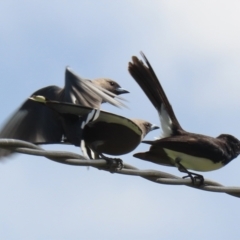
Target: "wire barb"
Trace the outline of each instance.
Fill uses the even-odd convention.
[[[81,155],[65,151],[49,151],[45,150],[37,145],[25,141],[13,139],[0,139],[0,147],[14,152],[38,156],[42,156],[48,159],[59,163],[78,166],[88,166],[113,173],[115,173],[127,175],[138,176],[150,181],[160,184],[173,185],[183,185],[197,189],[206,191],[215,192],[225,193],[230,195],[236,197],[240,198],[240,187],[226,187],[218,183],[211,180],[205,179],[204,181],[204,185],[199,186],[193,185],[191,179],[183,179],[180,177],[164,172],[156,170],[141,170],[137,168],[126,163],[123,163],[123,168],[121,169],[118,168],[109,170],[108,166],[109,162],[103,159],[91,160]]]

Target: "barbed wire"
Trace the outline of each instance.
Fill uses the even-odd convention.
[[[25,154],[38,156],[42,156],[50,160],[60,163],[69,165],[94,167],[95,168],[113,173],[115,173],[127,175],[138,176],[150,181],[160,184],[173,185],[183,185],[197,189],[206,191],[224,193],[228,194],[232,196],[240,198],[240,187],[226,187],[218,183],[211,180],[205,179],[204,181],[204,185],[199,186],[193,185],[191,179],[183,179],[177,176],[164,172],[156,170],[141,170],[133,166],[123,162],[123,168],[118,169],[118,161],[114,162],[109,168],[109,162],[103,159],[91,160],[81,155],[65,151],[51,151],[45,150],[39,146],[25,141],[13,139],[0,139],[0,148],[3,148],[13,152],[16,152]]]

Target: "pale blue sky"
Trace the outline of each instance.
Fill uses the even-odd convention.
[[[228,133],[240,138],[240,93],[240,4],[235,1],[172,1],[156,1],[130,0],[112,1],[108,0],[78,1],[9,1],[0,2],[0,73],[1,77],[0,98],[0,124],[2,125],[8,118],[31,93],[44,86],[53,85],[63,86],[65,66],[69,66],[82,77],[90,78],[105,77],[113,78],[132,93],[124,96],[128,101],[129,109],[120,110],[105,104],[103,108],[125,116],[142,118],[159,125],[157,113],[139,87],[128,73],[127,66],[132,55],[139,55],[140,50],[146,54],[161,82],[181,124],[188,131],[217,136],[221,133]],[[240,219],[239,199],[227,195],[200,191],[182,186],[172,186],[158,185],[137,177],[112,174],[92,169],[62,165],[40,157],[17,154],[0,165],[0,239],[49,239],[53,240],[66,239],[190,239],[239,239],[240,235],[239,223]],[[240,157],[226,167],[214,172],[204,173],[205,177],[229,186],[240,186]],[[143,169],[157,169],[182,176],[177,169],[160,166],[133,158],[132,153],[122,157],[124,161]],[[141,144],[134,152],[147,150],[149,146]],[[79,148],[66,146],[63,149],[80,153]],[[156,131],[148,135],[146,139],[152,139],[160,133]],[[47,146],[48,149],[63,150],[58,146]]]

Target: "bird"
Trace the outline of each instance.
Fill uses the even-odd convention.
[[[129,92],[121,87],[119,84],[111,79],[105,78],[100,78],[90,81],[92,80],[85,79],[79,76],[68,66],[65,71],[65,86],[61,88],[57,86],[47,86],[36,91],[30,96],[39,95],[43,95],[48,99],[72,103],[94,108],[100,108],[101,103],[108,102],[118,107],[126,106],[120,101],[124,99],[116,95],[124,94]],[[28,98],[21,106],[7,121],[0,131],[0,138],[10,138],[17,139],[39,144],[43,142],[57,142],[62,136],[62,126],[59,117],[55,112],[43,105],[38,104]],[[0,149],[0,157],[9,155],[10,151],[4,149]]]
[[[234,159],[240,154],[240,141],[235,137],[229,134],[222,134],[217,137],[212,137],[185,131],[181,126],[165,93],[153,69],[145,55],[141,51],[141,54],[145,62],[145,64],[135,56],[132,57],[132,62],[129,62],[128,67],[129,72],[141,88],[157,111],[159,116],[162,130],[162,134],[157,140],[142,141],[145,143],[151,145],[149,151],[137,153],[134,154],[134,157],[161,165],[177,167],[179,171],[188,174],[182,178],[190,177],[193,184],[203,184],[204,180],[203,176],[197,173],[188,171],[193,170],[199,172],[203,172],[216,170],[226,165]]]
[[[134,150],[151,130],[159,129],[159,127],[144,120],[140,119],[129,119],[125,117],[101,110],[69,103],[48,100],[43,96],[34,96],[30,99],[41,104],[43,104],[57,113],[61,118],[64,129],[62,133],[64,135],[60,141],[53,143],[69,143],[79,147],[80,146],[85,156],[91,159],[96,159],[103,158],[106,160],[113,160],[103,154],[107,154],[116,156],[126,154]],[[93,118],[93,121],[88,121],[87,124],[82,125],[86,118]],[[97,118],[94,117],[97,112]]]

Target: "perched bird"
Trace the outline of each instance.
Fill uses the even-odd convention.
[[[65,103],[56,101],[51,101],[41,96],[37,96],[30,98],[33,100],[44,104],[49,108],[55,111],[61,118],[63,126],[63,132],[62,143],[70,143],[76,146],[81,146],[82,150],[89,158],[94,159],[103,158],[107,160],[110,159],[102,154],[117,155],[122,155],[130,152],[134,150],[148,133],[153,130],[159,129],[159,127],[141,119],[129,119],[112,113],[78,105],[76,104]],[[85,124],[82,124],[86,118],[90,119],[93,118],[93,121],[89,121]],[[99,115],[95,118],[95,114]],[[54,142],[59,144],[60,142]]]
[[[203,135],[187,132],[181,127],[177,119],[165,93],[159,81],[146,57],[141,53],[146,65],[135,56],[132,57],[132,62],[129,63],[128,70],[132,76],[142,89],[158,112],[160,119],[163,134],[159,139],[152,141],[143,141],[143,142],[151,145],[150,150],[146,152],[136,153],[134,156],[141,159],[168,166],[176,166],[180,171],[189,174],[184,177],[190,177],[193,183],[198,179],[203,184],[203,176],[189,171],[187,170],[189,169],[197,171],[210,171],[218,169],[224,166],[238,156],[240,152],[240,141],[232,135],[226,134],[222,134],[215,138]]]
[[[110,79],[102,78],[96,79],[91,81],[87,79],[84,79],[75,74],[70,68],[66,68],[65,75],[65,86],[62,88],[55,86],[49,86],[38,90],[31,95],[42,95],[49,99],[59,101],[72,103],[93,108],[100,108],[101,103],[108,102],[118,107],[125,105],[119,101],[123,98],[118,97],[119,94],[128,93],[128,91],[120,87],[118,83]],[[45,106],[37,103],[28,99],[22,105],[10,118],[3,127],[0,132],[0,138],[13,138],[28,141],[33,143],[54,142],[60,141],[62,134],[62,125],[58,115],[53,111]],[[0,157],[10,154],[8,150],[0,149]]]

